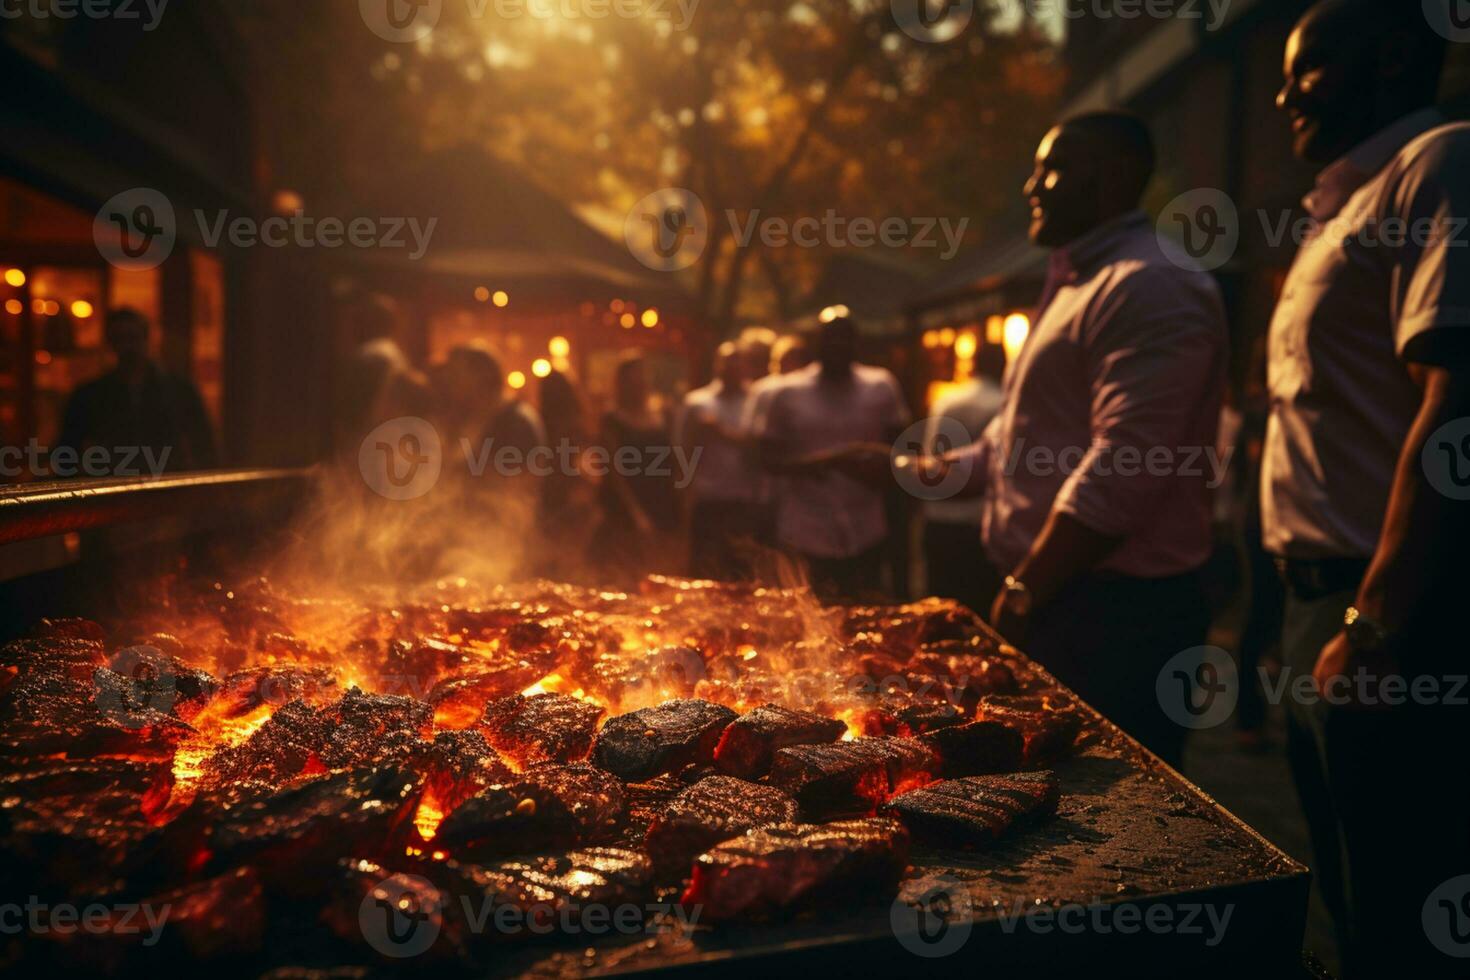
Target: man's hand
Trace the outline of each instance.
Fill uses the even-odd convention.
[[[1313,676],[1319,695],[1332,706],[1349,710],[1379,710],[1389,706],[1383,698],[1383,685],[1386,678],[1400,674],[1397,658],[1387,651],[1366,655],[1354,650],[1345,631],[1339,631],[1324,647],[1320,653],[1313,671]],[[1368,680],[1363,692],[1368,697],[1366,702],[1359,700],[1358,672],[1363,670]]]
[[[1018,647],[1022,645],[1029,620],[1014,614],[1007,605],[1007,592],[1003,589],[996,597],[991,606],[989,618],[990,625],[1010,644]]]

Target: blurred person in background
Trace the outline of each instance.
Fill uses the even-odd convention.
[[[812,360],[811,351],[805,339],[799,335],[790,334],[779,337],[771,350],[770,371],[773,376],[789,375],[809,365]]]
[[[623,450],[628,458],[637,457],[636,473],[610,463],[600,486],[601,521],[591,543],[590,556],[598,567],[627,585],[658,567],[668,568],[679,522],[672,473],[666,468],[654,469],[649,462],[657,457],[668,463],[672,441],[667,419],[654,406],[646,362],[641,354],[629,351],[617,365],[614,382],[614,407],[602,416],[599,443],[614,462]]]
[[[741,553],[759,533],[766,479],[739,435],[747,400],[746,362],[736,344],[727,342],[717,348],[714,381],[687,394],[675,430],[675,442],[694,458],[693,452],[700,452],[692,483],[688,489],[689,510],[690,573],[699,578],[731,580],[743,577],[747,569]]]
[[[214,467],[218,462],[212,426],[198,390],[188,378],[168,372],[150,354],[150,322],[140,311],[124,307],[109,312],[104,323],[104,337],[114,356],[114,367],[102,376],[75,389],[67,401],[57,445],[81,453],[91,446],[108,449],[110,459],[119,460],[118,450],[146,451],[166,471],[194,470]],[[142,462],[133,463],[142,473]]]
[[[1333,0],[1313,5],[1288,36],[1278,106],[1289,118],[1297,157],[1324,168],[1302,204],[1324,231],[1301,243],[1270,326],[1268,382],[1271,406],[1263,453],[1262,524],[1266,549],[1277,556],[1288,589],[1281,652],[1295,678],[1312,675],[1322,696],[1288,701],[1288,754],[1311,831],[1317,879],[1337,923],[1344,977],[1465,977],[1467,964],[1434,948],[1431,924],[1463,943],[1470,920],[1460,899],[1433,899],[1446,880],[1470,873],[1470,779],[1443,751],[1466,743],[1470,711],[1452,692],[1462,687],[1467,664],[1462,613],[1467,582],[1463,544],[1470,535],[1465,417],[1470,416],[1470,249],[1462,226],[1470,210],[1470,124],[1448,122],[1435,106],[1448,41],[1428,23],[1420,4]]]
[[[751,425],[764,464],[783,479],[776,501],[776,539],[779,546],[807,566],[814,589],[827,596],[855,598],[880,592],[883,549],[889,532],[883,490],[891,482],[888,461],[891,445],[908,422],[908,412],[897,381],[887,369],[856,363],[857,327],[849,317],[839,317],[819,328],[816,363],[785,377],[772,390],[765,411],[753,413]]]
[[[540,411],[547,446],[554,455],[553,473],[546,478],[541,498],[539,560],[543,575],[563,580],[580,580],[585,569],[582,556],[589,528],[595,523],[596,487],[579,469],[581,453],[591,442],[585,404],[572,378],[564,372],[554,371],[539,382]]]
[[[958,499],[930,501],[924,505],[925,528],[924,543],[928,593],[954,599],[984,613],[1002,584],[975,548],[980,536],[981,505],[973,496]],[[941,456],[977,441],[1005,402],[1000,382],[1005,368],[1005,353],[1001,344],[982,344],[976,356],[974,376],[936,401],[924,432],[924,452],[931,456]],[[944,419],[952,420],[957,426],[940,426]],[[968,437],[958,442],[961,431]],[[949,435],[957,440],[951,445]]]
[[[774,371],[772,351],[779,338],[775,331],[764,327],[750,327],[743,330],[738,338],[737,345],[743,363],[744,373],[748,383],[755,383]]]

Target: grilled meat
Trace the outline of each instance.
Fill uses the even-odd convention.
[[[592,751],[593,762],[627,781],[644,781],[663,773],[673,772],[689,764],[711,762],[722,732],[738,715],[729,708],[698,699],[678,699],[610,719],[598,735]]]
[[[895,692],[887,694],[857,709],[857,718],[864,735],[886,735],[909,737],[944,727],[962,724],[965,720],[961,711],[937,692],[930,697],[927,687],[923,695]]]
[[[1066,753],[1075,743],[1082,726],[1082,714],[1071,701],[1058,695],[1013,696],[992,695],[982,699],[977,711],[976,720],[993,721],[1008,725],[1020,731],[1025,739],[1024,765],[1032,766]]]
[[[684,904],[699,907],[705,920],[723,920],[778,911],[832,897],[848,905],[854,892],[885,898],[892,894],[907,867],[909,835],[900,823],[881,817],[814,825],[762,828],[712,847],[694,861],[691,882],[682,899]]]
[[[205,767],[214,780],[288,780],[299,775],[406,762],[431,728],[430,707],[415,699],[386,695],[366,695],[355,687],[334,703],[317,708],[297,699],[278,710],[241,745],[216,752]]]
[[[865,738],[828,744],[792,746],[778,750],[770,776],[771,784],[785,791],[799,802],[804,815],[813,818],[842,814],[867,813],[894,794],[935,779],[941,764],[930,746],[915,740],[884,737]]]
[[[514,775],[478,731],[468,730],[439,732],[432,742],[417,751],[413,765],[423,777],[423,798],[441,813],[450,813],[464,802],[490,786],[514,781]]]
[[[796,822],[798,812],[796,802],[779,790],[723,775],[715,775],[701,780],[678,794],[664,811],[655,817],[646,835],[646,847],[661,877],[686,874],[693,857],[715,844],[759,827]]]
[[[714,764],[723,772],[746,779],[758,778],[769,771],[777,750],[794,745],[836,742],[845,731],[845,725],[837,720],[808,712],[793,710],[774,704],[766,704],[734,720],[724,731],[715,751]]]
[[[485,703],[518,693],[548,674],[557,659],[553,650],[539,650],[532,657],[498,662],[487,662],[438,681],[429,692],[427,700],[434,706],[436,726],[450,728],[468,728],[481,718]]]
[[[372,769],[320,777],[282,792],[240,800],[203,796],[168,828],[168,840],[181,858],[213,868],[228,868],[247,861],[259,870],[272,889],[294,895],[313,895],[330,866],[343,851],[378,857],[401,852],[402,843],[412,832],[410,821],[418,800],[418,784],[413,774],[397,769]]]
[[[1023,768],[1025,741],[1021,732],[999,722],[982,721],[943,728],[922,735],[919,739],[935,750],[941,761],[940,774],[947,778],[994,773],[1013,772]]]
[[[607,773],[584,763],[564,766],[547,764],[531,768],[511,782],[491,786],[459,806],[440,825],[435,839],[457,855],[473,860],[568,847],[607,839],[615,832],[627,809],[622,783]]]
[[[522,768],[541,762],[567,763],[584,759],[590,751],[598,722],[605,710],[596,704],[561,694],[548,693],[526,697],[520,694],[490,702],[486,708],[477,728],[496,750]]]
[[[1007,775],[976,776],[938,782],[896,797],[884,807],[884,812],[900,817],[918,841],[953,847],[981,846],[997,840],[1014,824],[1055,813],[1059,798],[1059,786],[1056,778],[1050,771]]]
[[[587,932],[587,925],[578,921],[587,909],[600,916],[625,905],[642,904],[651,894],[652,868],[648,856],[634,850],[615,847],[593,847],[555,855],[519,857],[482,867],[451,860],[432,872],[436,880],[447,884],[446,891],[460,899],[460,905],[483,919],[485,929],[496,937],[509,938],[543,936],[555,932],[564,921],[572,934]]]

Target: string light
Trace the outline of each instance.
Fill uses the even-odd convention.
[[[651,308],[643,312],[642,319],[643,326],[647,328],[653,328],[657,326],[660,321],[660,315],[657,309]]]
[[[565,358],[569,356],[570,350],[570,343],[565,337],[557,336],[549,340],[548,349],[552,356],[556,358]]]
[[[534,361],[532,367],[532,373],[538,378],[544,379],[552,373],[552,364],[546,359],[542,358]]]
[[[520,371],[511,371],[507,377],[507,382],[510,388],[517,390],[523,389],[527,382],[525,374]]]
[[[15,268],[11,268],[6,271],[4,276],[6,284],[18,288],[24,285],[27,280],[25,274],[21,269]]]
[[[510,300],[509,294],[505,291],[496,291],[493,295],[493,302],[496,307],[501,308],[508,307]]]

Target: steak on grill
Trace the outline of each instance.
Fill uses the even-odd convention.
[[[477,728],[498,752],[523,769],[537,763],[548,762],[568,763],[584,759],[590,751],[598,723],[605,710],[598,705],[563,694],[546,693],[527,697],[519,694],[489,702]]]
[[[722,731],[738,716],[731,708],[696,699],[677,699],[610,719],[598,735],[592,751],[593,762],[626,781],[642,782],[661,774],[676,771],[687,765],[711,762]]]
[[[724,731],[716,748],[714,758],[715,764],[722,772],[745,779],[754,779],[768,774],[777,750],[795,745],[830,743],[838,740],[845,731],[845,725],[840,721],[812,713],[790,709],[774,704],[766,704],[734,720]]]
[[[878,898],[891,897],[908,864],[909,834],[899,822],[879,817],[812,825],[762,828],[714,846],[694,860],[691,882],[682,899],[684,904],[701,908],[702,919],[723,920],[773,912],[829,898],[850,906],[852,894],[868,894]]]
[[[1074,703],[1051,695],[1017,696],[992,695],[981,699],[975,720],[1000,722],[1021,731],[1025,740],[1024,763],[1028,766],[1036,765],[1070,751],[1082,727],[1082,716]]]
[[[457,856],[477,860],[538,851],[559,849],[607,839],[615,832],[626,811],[626,800],[622,785],[614,776],[587,764],[559,765],[547,764],[531,768],[511,782],[491,786],[459,806],[442,821],[435,839]]]
[[[1055,813],[1059,798],[1059,786],[1056,778],[1050,771],[1004,775],[975,776],[939,782],[895,797],[883,810],[902,819],[917,841],[952,847],[982,846],[998,839],[1014,824]]]
[[[979,721],[957,726],[942,728],[922,735],[919,739],[935,750],[941,761],[940,774],[946,778],[1017,771],[1023,767],[1025,740],[1020,731],[998,722],[990,721]]]
[[[681,876],[688,872],[690,860],[713,845],[759,827],[796,822],[799,810],[794,800],[779,790],[723,775],[714,775],[703,779],[679,793],[662,813],[656,816],[647,832],[645,845],[660,876]]]
[[[494,937],[540,937],[556,931],[565,918],[569,934],[584,934],[599,924],[577,921],[588,909],[596,913],[604,927],[611,919],[611,910],[645,902],[651,892],[652,869],[649,858],[637,850],[614,847],[591,847],[562,854],[521,857],[481,866],[451,860],[431,873],[475,921],[478,932]]]
[[[935,779],[941,764],[931,747],[916,740],[885,737],[866,737],[830,744],[792,746],[777,751],[769,782],[797,800],[805,817],[816,819],[845,814],[868,813],[892,795]]]

